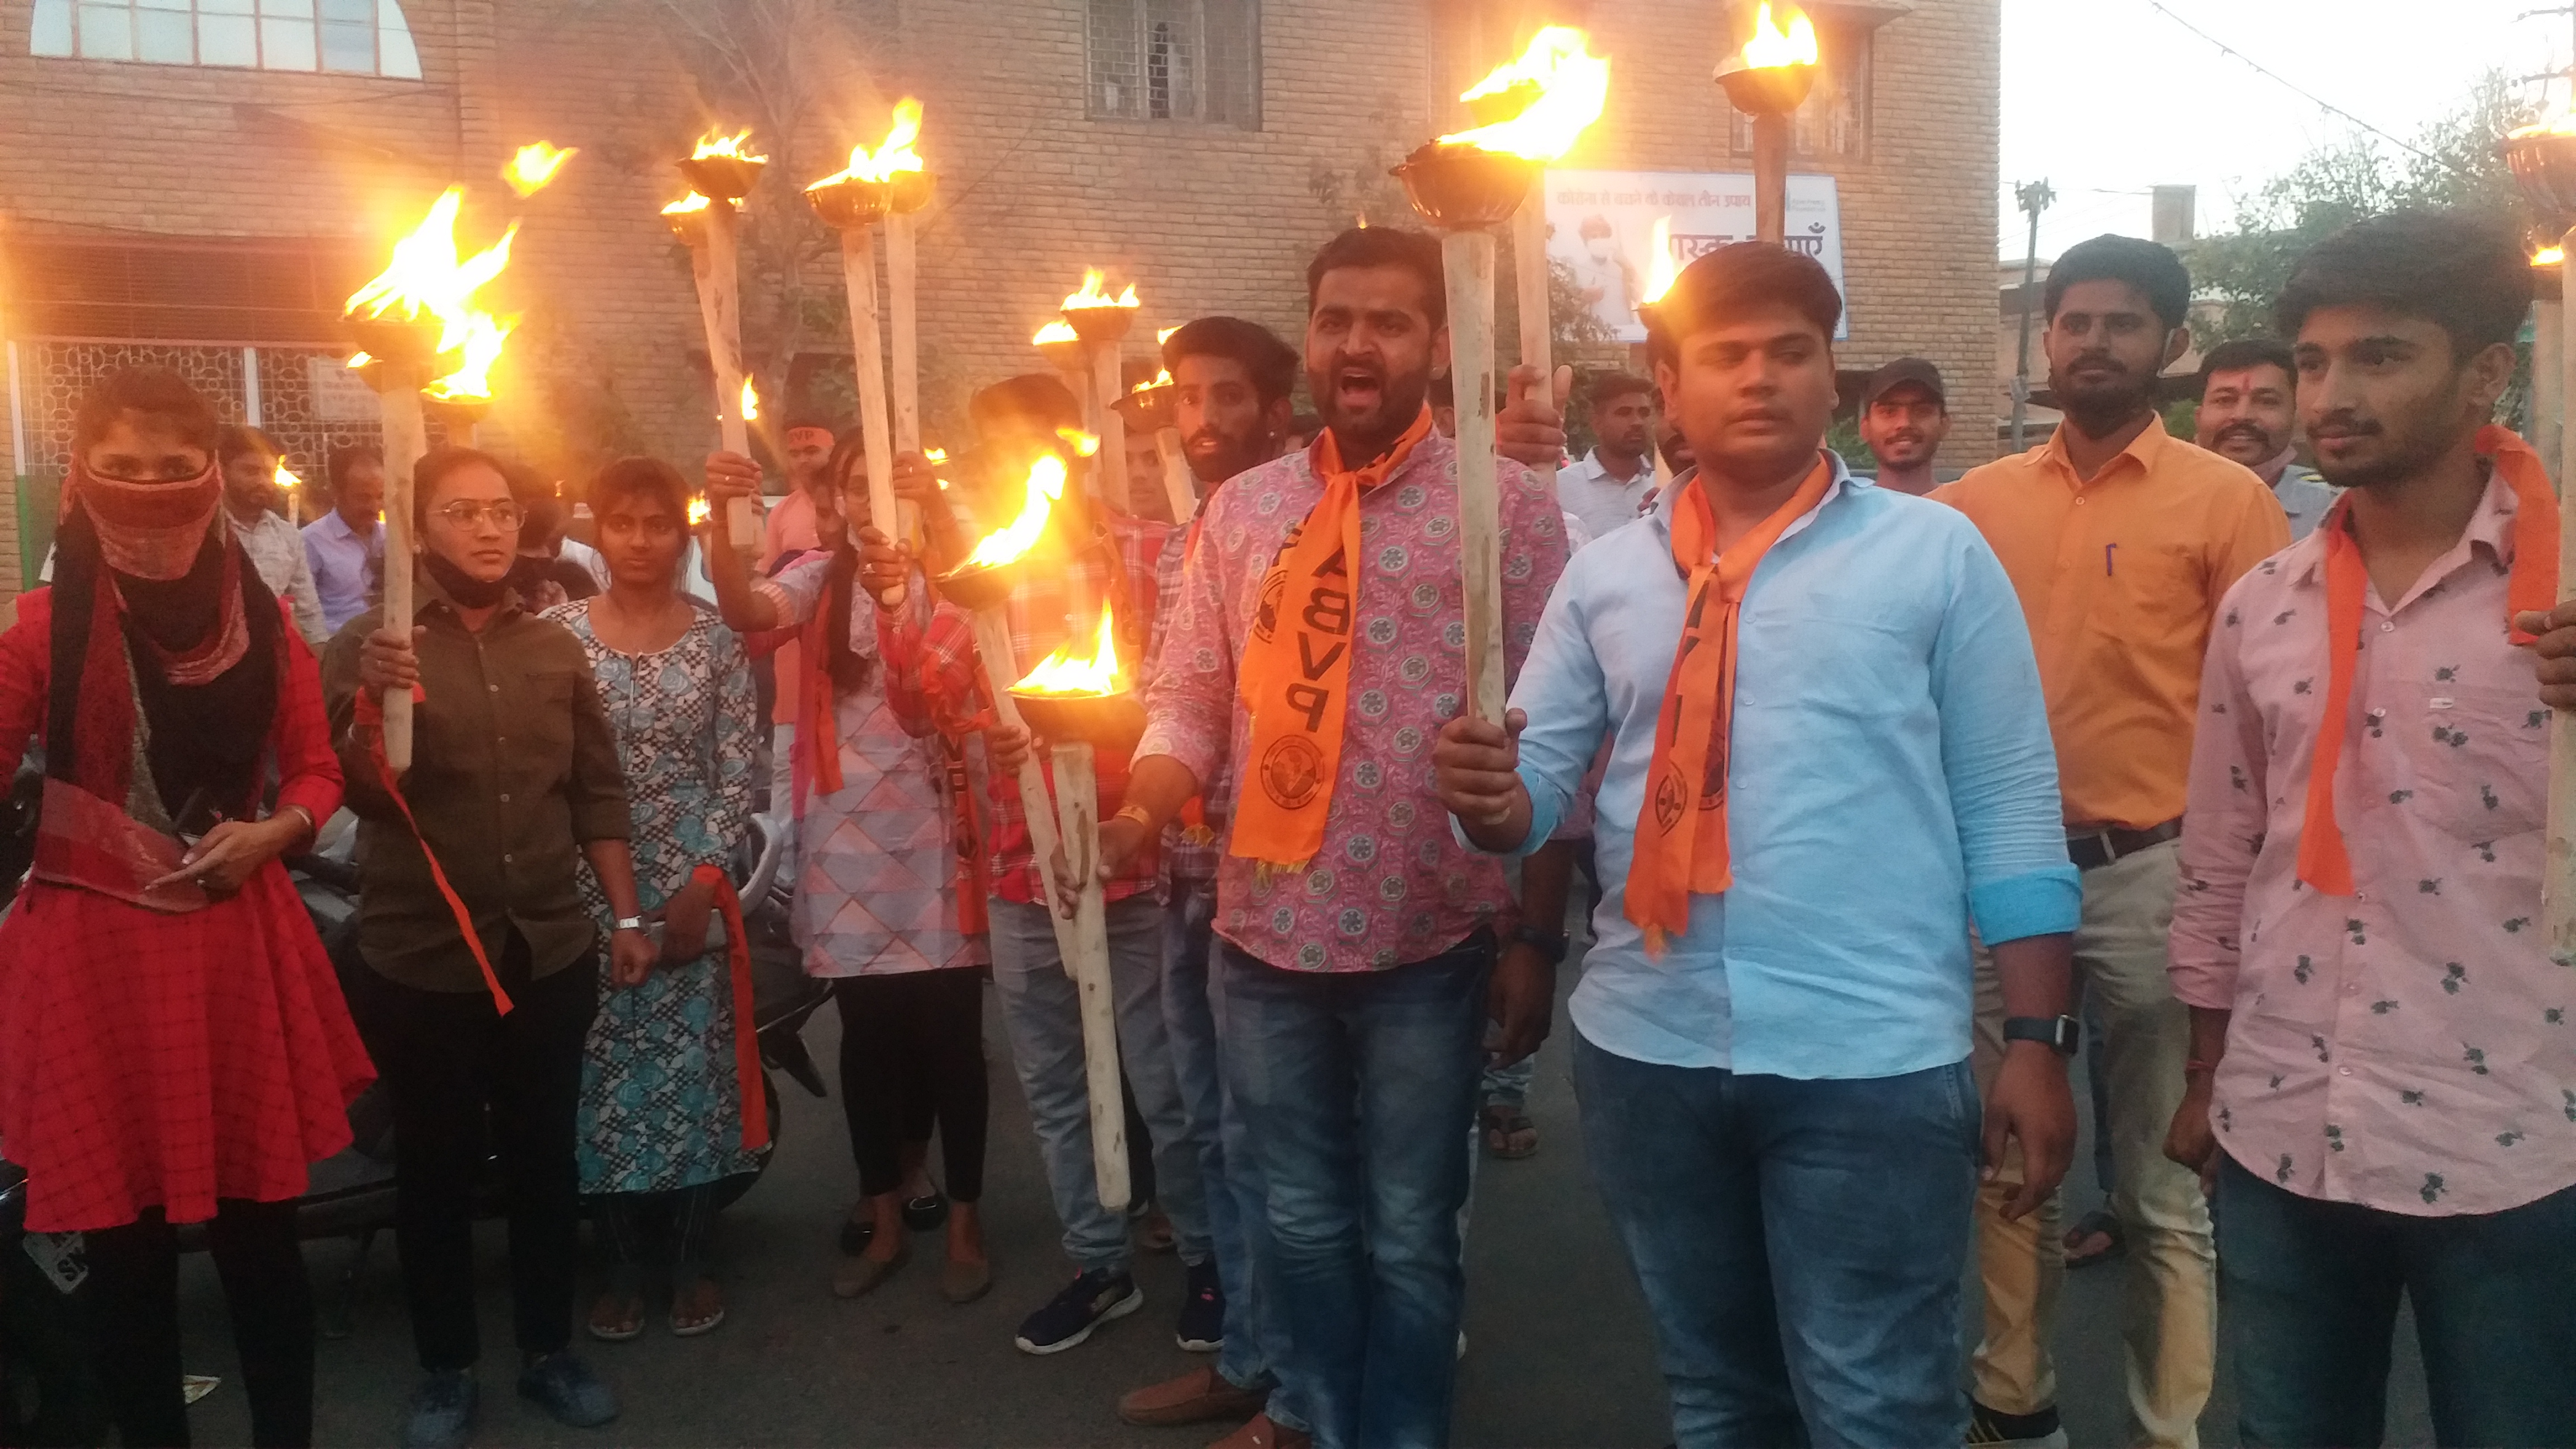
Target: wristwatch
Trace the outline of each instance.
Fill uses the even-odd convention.
[[[1568,936],[1547,932],[1531,924],[1523,923],[1510,932],[1510,940],[1515,943],[1528,945],[1539,951],[1551,966],[1561,965],[1568,952],[1569,944]]]
[[[646,930],[647,923],[642,916],[619,917],[612,922],[613,932],[633,931],[642,932]]]
[[[2048,1045],[2061,1056],[2070,1057],[2076,1054],[2080,1043],[2081,1027],[2077,1019],[2065,1014],[2053,1017],[2007,1017],[2003,1024],[2002,1036],[2008,1042],[2018,1040],[2036,1041]]]

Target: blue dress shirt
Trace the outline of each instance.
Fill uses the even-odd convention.
[[[1657,721],[1685,611],[1685,583],[1671,555],[1671,488],[1641,525],[1616,531],[1574,556],[1548,604],[1510,702],[1529,715],[1518,766],[1534,807],[1524,854],[1544,843],[1579,788],[1606,730],[1614,748],[1597,798],[1596,857],[1605,892],[1571,1016],[1590,1042],[1635,1061],[1802,1078],[1880,1078],[1958,1062],[1969,1054],[1972,1007],[1970,920],[1988,942],[2074,930],[2082,892],[2065,848],[2056,768],[2039,677],[2022,610],[2003,568],[1972,524],[1952,508],[1853,481],[1835,459],[1836,483],[1762,558],[1744,598],[1727,790],[1732,889],[1692,900],[1689,929],[1655,960],[1624,913],[1624,894]]]

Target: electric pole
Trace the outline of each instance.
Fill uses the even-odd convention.
[[[2019,207],[2029,215],[2028,238],[2020,298],[2016,371],[2011,390],[2012,407],[2011,420],[2012,450],[2017,453],[2026,450],[2026,412],[2029,395],[2029,353],[2040,214],[2053,203],[2054,195],[2046,179],[2020,186],[2015,190]]]

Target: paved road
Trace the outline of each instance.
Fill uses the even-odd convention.
[[[1199,1445],[1215,1435],[1197,1428],[1146,1431],[1120,1425],[1111,1409],[1118,1392],[1190,1366],[1170,1338],[1181,1273],[1169,1256],[1142,1260],[1148,1307],[1076,1350],[1044,1360],[1020,1355],[1009,1342],[1018,1319],[1058,1288],[1065,1269],[1019,1093],[987,1011],[995,1122],[985,1205],[998,1285],[982,1303],[952,1308],[936,1293],[937,1238],[922,1237],[914,1261],[873,1297],[845,1303],[828,1295],[835,1225],[856,1189],[836,1102],[812,1100],[789,1083],[777,1164],[723,1222],[716,1257],[730,1295],[731,1321],[709,1338],[675,1341],[660,1326],[627,1345],[579,1344],[624,1399],[624,1418],[603,1432],[565,1431],[514,1398],[507,1373],[486,1384],[481,1444],[598,1445]],[[1584,1170],[1560,1010],[1559,1035],[1544,1051],[1531,1109],[1545,1140],[1534,1159],[1483,1163],[1469,1246],[1468,1352],[1459,1376],[1456,1442],[1463,1446],[1656,1446],[1670,1438],[1645,1310]],[[321,1345],[318,1436],[324,1444],[389,1443],[414,1375],[391,1244],[382,1241],[355,1281],[353,1336]],[[2119,1273],[2110,1266],[2070,1276],[2060,1336],[2062,1395],[2074,1444],[2120,1443]],[[248,1429],[212,1266],[200,1257],[187,1263],[182,1287],[191,1367],[227,1380],[196,1412],[200,1443],[244,1443]],[[479,1267],[488,1363],[508,1364],[507,1284],[500,1228],[485,1225]],[[2422,1386],[2409,1343],[2393,1395],[2390,1443],[2429,1443]],[[2203,1428],[2210,1445],[2236,1442],[2224,1376]],[[318,1279],[338,1274],[350,1255],[340,1243],[308,1248]],[[818,1059],[830,1063],[838,1028],[828,1011],[808,1031]],[[2089,1169],[2079,1165],[2074,1211],[2090,1205]]]

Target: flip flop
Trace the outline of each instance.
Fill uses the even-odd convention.
[[[706,1335],[722,1325],[728,1315],[720,1299],[712,1317],[693,1323],[684,1321],[680,1315],[680,1297],[675,1298],[669,1321],[670,1331],[674,1337],[685,1338]]]
[[[2099,1235],[2109,1240],[2107,1247],[2083,1254],[2069,1248],[2066,1254],[2065,1265],[2068,1269],[2078,1269],[2095,1265],[2122,1255],[2125,1250],[2125,1229],[2118,1217],[2105,1209],[2097,1209],[2079,1218],[2066,1235],[2067,1239],[2079,1241]]]
[[[1533,1156],[1538,1149],[1537,1129],[1535,1123],[1521,1108],[1501,1105],[1483,1107],[1481,1114],[1484,1144],[1488,1154],[1498,1159],[1517,1160]],[[1515,1144],[1527,1133],[1525,1146]]]
[[[605,1342],[625,1342],[639,1337],[644,1330],[644,1305],[641,1293],[617,1295],[603,1293],[600,1300],[595,1302],[587,1321],[587,1329],[592,1337]],[[601,1310],[610,1296],[617,1296],[620,1309],[631,1305],[632,1312],[624,1327],[603,1327]]]

